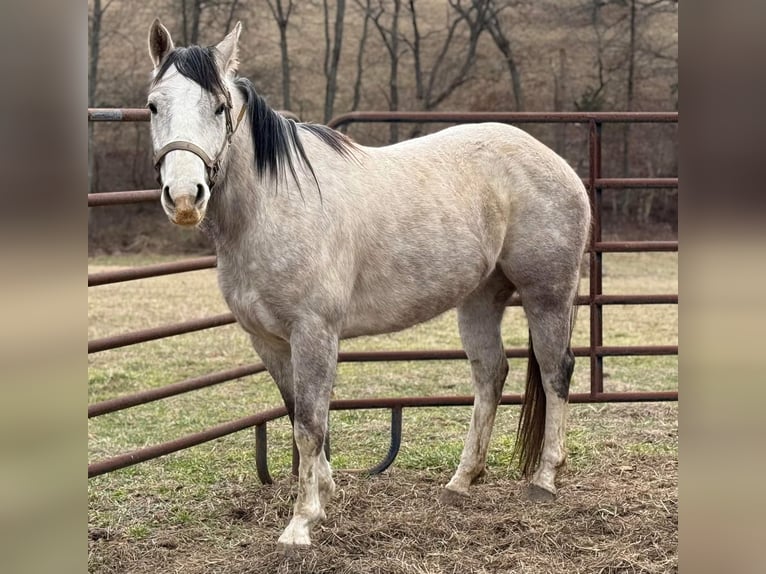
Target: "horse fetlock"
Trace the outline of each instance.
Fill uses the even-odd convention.
[[[319,485],[319,496],[322,508],[331,500],[334,495],[336,488],[336,486],[331,477],[327,480],[320,480]]]
[[[481,481],[487,476],[488,472],[486,468],[486,465],[484,465],[477,471],[479,472],[474,473],[474,476],[472,477],[471,484],[475,484]]]

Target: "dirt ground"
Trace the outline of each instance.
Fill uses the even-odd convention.
[[[427,574],[434,573],[668,573],[677,571],[677,457],[671,454],[621,453],[618,467],[606,452],[601,467],[576,473],[567,469],[560,475],[558,500],[553,503],[535,503],[524,500],[522,482],[490,475],[473,489],[471,497],[452,507],[439,503],[439,492],[449,476],[393,469],[383,475],[369,478],[346,473],[336,473],[337,490],[328,508],[328,520],[313,530],[313,548],[287,556],[276,545],[277,537],[289,519],[295,489],[290,478],[269,486],[239,487],[226,494],[228,502],[216,511],[216,528],[231,530],[225,545],[202,524],[167,529],[161,536],[137,541],[121,533],[90,529],[89,544],[91,572],[269,573]]]

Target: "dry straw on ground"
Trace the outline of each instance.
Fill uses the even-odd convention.
[[[100,556],[97,572],[272,573],[424,574],[449,573],[665,573],[677,571],[677,465],[674,455],[625,453],[616,444],[611,452],[602,452],[601,463],[579,471],[567,470],[561,476],[559,499],[553,504],[530,503],[523,498],[523,483],[491,474],[458,506],[444,506],[437,498],[448,476],[394,469],[385,475],[369,478],[346,473],[337,473],[338,492],[328,509],[328,521],[315,529],[313,548],[287,556],[276,546],[276,537],[289,518],[296,486],[288,478],[272,486],[228,487],[216,501],[215,533],[209,532],[210,524],[186,525],[138,542],[120,532],[91,532],[90,551]]]

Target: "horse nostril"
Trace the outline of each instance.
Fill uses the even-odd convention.
[[[203,201],[204,197],[204,186],[201,184],[197,184],[197,191],[195,199],[196,204],[200,204]]]
[[[174,202],[170,194],[170,189],[168,185],[165,185],[162,192],[165,203],[169,206],[174,206]]]

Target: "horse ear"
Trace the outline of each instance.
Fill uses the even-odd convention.
[[[232,75],[236,73],[239,64],[238,55],[238,42],[242,27],[240,22],[237,23],[230,33],[220,42],[215,46],[218,63],[225,75]]]
[[[153,22],[150,29],[148,38],[149,50],[155,68],[159,67],[164,58],[175,48],[169,32],[160,22],[158,17]]]

